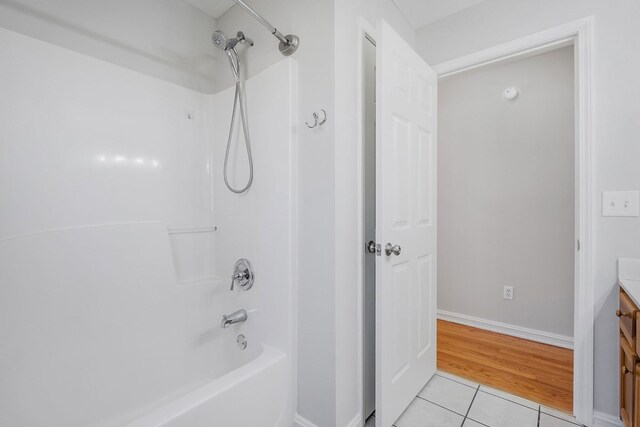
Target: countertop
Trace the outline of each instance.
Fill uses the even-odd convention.
[[[637,306],[640,307],[640,259],[634,258],[618,258],[618,283]]]

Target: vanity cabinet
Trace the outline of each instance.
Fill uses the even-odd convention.
[[[616,312],[619,322],[620,369],[619,373],[620,377],[620,416],[625,427],[640,427],[640,360],[638,356],[640,348],[640,337],[637,336],[637,331],[640,330],[640,310],[622,288],[620,292],[619,308]]]
[[[620,363],[621,367],[620,378],[620,414],[625,426],[634,426],[638,424],[632,423],[635,413],[634,409],[635,403],[635,394],[636,386],[634,382],[635,376],[635,367],[637,359],[637,355],[627,342],[624,335],[620,335]]]

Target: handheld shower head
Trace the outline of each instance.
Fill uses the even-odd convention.
[[[215,47],[227,54],[236,82],[240,82],[240,62],[235,47],[238,43],[243,44],[247,43],[249,46],[253,46],[253,41],[245,36],[242,31],[237,31],[237,38],[228,38],[225,33],[220,30],[215,30],[212,35],[212,41]]]
[[[216,48],[222,51],[227,51],[234,48],[236,44],[240,41],[236,38],[228,38],[221,30],[216,30],[212,35],[212,42]]]

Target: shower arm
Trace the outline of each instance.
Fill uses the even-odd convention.
[[[289,35],[285,36],[259,14],[255,11],[242,0],[235,0],[233,1],[244,9],[266,28],[270,31],[272,35],[280,41],[279,50],[283,55],[288,56],[295,52],[299,44],[299,38],[294,35]]]

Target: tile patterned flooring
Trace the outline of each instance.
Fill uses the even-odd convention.
[[[438,371],[394,424],[394,427],[573,427],[580,426],[574,418],[567,414],[538,404],[534,402],[440,371]],[[371,416],[366,423],[366,427],[375,427],[375,417]]]

